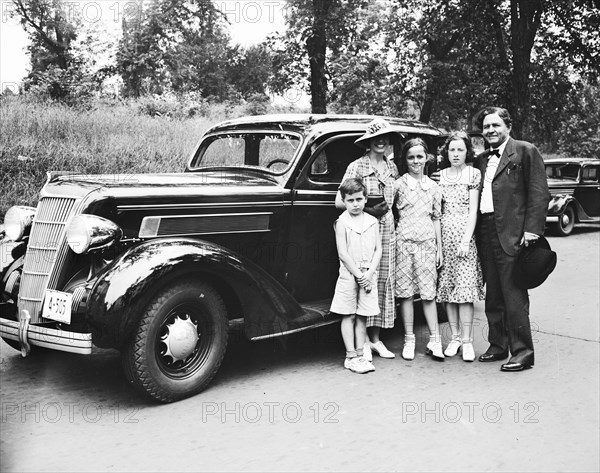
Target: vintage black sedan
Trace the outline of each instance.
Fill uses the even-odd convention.
[[[338,321],[328,310],[339,267],[332,224],[339,214],[334,205],[335,194],[348,164],[364,151],[353,143],[363,133],[373,116],[309,115],[281,115],[240,118],[211,127],[203,136],[183,173],[144,175],[81,175],[50,173],[37,207],[15,206],[5,216],[5,236],[0,245],[0,337],[24,354],[43,348],[90,355],[93,346],[120,349],[125,376],[135,388],[158,401],[171,402],[194,394],[205,388],[220,367],[227,346],[229,329],[237,324],[250,341],[276,337]],[[387,118],[402,133],[392,145],[396,157],[403,141],[418,135],[435,147],[441,131],[416,121]]]
[[[567,158],[565,159],[550,159],[545,161],[545,165],[549,188],[552,197],[548,207],[547,222],[557,235],[566,236],[572,232],[576,223],[600,222],[600,159]]]

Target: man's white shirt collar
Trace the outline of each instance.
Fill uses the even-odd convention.
[[[499,153],[499,157],[496,159],[500,159],[502,156],[507,145],[508,141],[508,139],[507,139],[497,148],[495,149],[497,149]],[[492,159],[496,157],[491,158]]]

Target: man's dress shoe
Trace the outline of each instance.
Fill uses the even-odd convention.
[[[533,367],[533,363],[531,362],[513,362],[509,361],[509,362],[502,365],[501,367],[501,371],[514,372],[518,371],[522,371],[526,369],[529,369]]]
[[[489,353],[485,353],[483,354],[478,358],[480,362],[487,362],[500,361],[505,359],[509,356],[507,352],[504,353],[495,354]]]

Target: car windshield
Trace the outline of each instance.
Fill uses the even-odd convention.
[[[292,134],[279,132],[245,132],[233,132],[218,134],[207,138],[194,158],[190,167],[194,169],[221,167],[223,166],[260,168],[274,174],[282,174],[286,172],[291,163],[300,144],[300,136]]]
[[[574,181],[578,179],[580,168],[579,164],[569,164],[560,163],[556,164],[546,164],[546,174],[549,179],[556,179]]]

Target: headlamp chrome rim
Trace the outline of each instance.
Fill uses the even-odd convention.
[[[78,254],[83,254],[90,251],[98,250],[107,248],[121,239],[123,233],[120,227],[110,220],[98,216],[85,214],[73,216],[67,225],[66,232],[67,242],[72,251]]]
[[[7,239],[17,242],[22,241],[30,232],[36,212],[36,208],[28,206],[14,206],[9,208],[4,218],[4,233]]]

